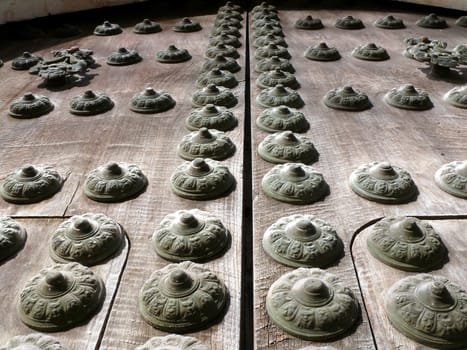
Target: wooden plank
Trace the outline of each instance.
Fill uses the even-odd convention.
[[[278,202],[265,196],[261,189],[261,178],[274,166],[259,158],[256,152],[257,146],[267,134],[256,127],[253,122],[262,110],[254,102],[260,90],[254,85],[258,75],[254,70],[255,61],[250,62],[252,95],[251,99],[253,148],[254,279],[255,346],[259,349],[298,348],[311,343],[290,336],[273,325],[265,312],[265,296],[270,285],[280,276],[291,269],[280,266],[265,255],[261,245],[262,236],[265,230],[280,217],[300,213],[313,214],[331,223],[344,241],[346,257],[328,271],[338,274],[357,295],[359,290],[355,273],[350,266],[349,249],[353,233],[368,221],[380,216],[417,214],[434,215],[465,214],[465,201],[451,196],[438,189],[433,180],[434,173],[442,164],[465,157],[464,140],[467,130],[461,123],[467,116],[466,111],[452,107],[442,100],[443,94],[456,85],[466,82],[462,79],[448,82],[428,79],[423,64],[402,56],[404,38],[426,36],[435,39],[447,40],[450,48],[462,42],[465,35],[464,29],[452,26],[445,30],[428,31],[413,24],[421,15],[413,13],[397,13],[406,23],[407,29],[392,31],[378,29],[371,23],[391,10],[362,10],[320,9],[298,11],[280,10],[279,14],[301,89],[298,90],[306,104],[302,110],[309,118],[311,127],[307,134],[321,155],[314,167],[323,174],[332,192],[323,201],[305,206],[290,205]],[[354,194],[348,185],[348,177],[359,165],[375,161],[385,160],[409,170],[421,193],[415,202],[394,206],[370,202]],[[434,103],[434,109],[424,112],[415,112],[396,109],[385,104],[383,97],[386,91],[408,82],[428,91]],[[322,103],[323,96],[331,89],[349,84],[367,93],[374,106],[369,110],[355,113],[332,110]],[[363,312],[363,322],[353,335],[330,344],[338,348],[351,348],[370,349],[374,348],[366,314]],[[357,46],[370,42],[385,46],[392,59],[384,62],[364,62],[351,57],[351,51]],[[341,60],[334,62],[319,62],[307,60],[303,55],[306,48],[322,41],[337,47],[341,54]],[[335,19],[349,14],[362,19],[367,28],[353,32],[334,28]],[[317,31],[302,31],[294,28],[295,20],[309,14],[322,19],[325,28]]]
[[[189,333],[213,349],[237,349],[240,342],[241,285],[242,233],[242,187],[244,88],[244,69],[236,74],[241,85],[233,90],[240,102],[232,110],[239,120],[239,125],[228,134],[237,148],[234,156],[224,161],[237,180],[236,190],[227,197],[206,201],[191,201],[177,197],[169,190],[169,179],[174,170],[183,161],[175,155],[176,146],[183,136],[188,133],[184,126],[185,119],[192,109],[190,99],[195,89],[195,83],[204,60],[203,54],[208,45],[208,36],[212,28],[215,15],[195,17],[204,27],[201,32],[188,34],[166,32],[157,43],[145,42],[148,50],[154,53],[157,47],[166,47],[171,43],[187,48],[194,58],[189,63],[173,65],[152,64],[151,68],[136,72],[135,82],[152,82],[172,94],[178,103],[174,109],[157,117],[141,116],[126,111],[116,115],[118,122],[109,128],[109,140],[92,162],[96,166],[111,159],[118,160],[130,160],[141,166],[150,181],[145,193],[131,201],[114,205],[94,203],[78,193],[69,210],[71,214],[83,206],[114,214],[127,225],[134,228],[130,237],[131,247],[127,266],[124,272],[121,285],[101,345],[101,349],[132,349],[151,337],[168,334],[153,328],[144,321],[138,312],[137,299],[140,288],[154,271],[168,265],[167,261],[157,256],[150,246],[150,239],[155,228],[164,216],[177,210],[196,208],[208,211],[219,217],[232,234],[232,245],[225,255],[204,265],[225,281],[230,293],[230,305],[227,313],[221,322],[203,331]],[[112,76],[114,86],[120,83],[133,84],[123,76]],[[181,18],[160,21],[164,27],[170,27]],[[239,63],[244,66],[244,47],[239,49],[241,56]],[[121,91],[122,100],[132,93]]]
[[[29,334],[37,331],[32,330],[22,323],[17,315],[17,305],[19,301],[19,295],[27,281],[37,275],[41,269],[57,264],[49,257],[48,250],[49,240],[60,223],[66,219],[51,218],[47,219],[16,218],[18,222],[24,226],[27,232],[27,240],[24,248],[14,257],[2,263],[0,267],[0,308],[3,313],[2,321],[0,325],[0,344],[4,344],[13,336]],[[125,238],[125,246],[115,257],[105,263],[91,267],[94,272],[103,279],[106,289],[106,297],[102,309],[86,324],[67,331],[53,333],[53,336],[59,339],[63,346],[71,350],[96,349],[100,339],[101,332],[107,318],[115,296],[122,270],[125,264],[129,248],[128,242]]]
[[[454,9],[459,10],[467,10],[467,5],[465,1],[461,0],[394,0],[404,2],[416,4],[430,6],[434,6],[438,7]]]
[[[373,330],[378,348],[389,349],[401,349],[412,350],[431,349],[431,347],[424,346],[406,337],[394,329],[387,318],[383,301],[387,290],[397,281],[413,274],[390,267],[382,263],[371,255],[366,246],[367,238],[371,231],[371,226],[357,234],[352,246],[352,254],[354,258],[365,303]],[[467,275],[464,267],[467,262],[467,246],[465,238],[465,220],[450,219],[446,220],[434,220],[427,220],[440,235],[448,250],[449,260],[442,268],[431,272],[433,275],[442,276],[454,283],[465,288],[465,282]]]

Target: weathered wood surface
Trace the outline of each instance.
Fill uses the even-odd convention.
[[[332,193],[324,201],[304,206],[284,204],[269,198],[261,190],[261,178],[274,166],[259,158],[256,152],[257,146],[267,134],[256,127],[254,121],[262,110],[254,101],[260,90],[254,85],[258,75],[254,70],[255,60],[250,61],[251,107],[252,128],[254,241],[253,246],[254,272],[254,318],[255,346],[259,349],[299,348],[314,343],[300,340],[287,334],[272,323],[266,313],[265,298],[270,285],[284,273],[292,270],[275,262],[264,253],[261,243],[263,232],[280,217],[300,213],[314,214],[334,225],[345,244],[345,256],[339,263],[327,270],[336,274],[358,295],[359,290],[349,251],[352,236],[357,229],[372,220],[387,215],[439,215],[466,214],[465,201],[442,192],[433,182],[434,172],[445,163],[465,158],[465,139],[467,132],[464,124],[467,112],[449,105],[441,98],[452,87],[466,83],[465,74],[452,81],[440,81],[427,78],[425,65],[403,56],[403,38],[424,36],[448,41],[450,48],[465,41],[465,29],[454,26],[454,18],[448,19],[450,27],[444,30],[427,30],[414,25],[423,13],[395,13],[405,21],[407,28],[402,30],[384,30],[372,26],[375,19],[392,12],[380,10],[331,10],[315,9],[296,11],[280,10],[279,15],[296,71],[296,76],[302,87],[298,90],[306,105],[300,110],[308,116],[311,127],[307,132],[321,156],[314,167],[323,173]],[[354,194],[348,185],[348,177],[359,165],[375,161],[388,161],[409,171],[417,184],[420,194],[415,202],[393,206],[370,202]],[[423,112],[407,111],[391,107],[383,101],[384,94],[390,89],[409,82],[429,92],[435,108]],[[336,111],[325,106],[321,100],[328,90],[348,84],[367,93],[373,105],[370,110],[359,112]],[[374,349],[367,316],[363,311],[363,322],[352,335],[330,344],[339,349]],[[373,42],[386,48],[391,56],[390,60],[382,62],[369,62],[357,60],[350,55],[355,46]],[[323,41],[339,49],[342,59],[334,62],[315,62],[302,57],[306,48]],[[312,31],[294,29],[294,21],[310,13],[323,20],[324,29]],[[349,14],[362,19],[366,29],[349,31],[334,28],[335,19]],[[379,300],[365,300],[366,303],[376,304]]]
[[[33,219],[29,218],[17,218],[16,220],[27,230],[27,240],[24,248],[15,256],[5,261],[0,264],[0,309],[3,315],[0,324],[0,344],[4,344],[14,336],[27,334],[35,332],[21,322],[17,313],[17,308],[19,301],[19,295],[28,281],[35,276],[44,268],[57,265],[49,256],[48,251],[49,241],[55,230],[66,219],[50,218]],[[125,245],[113,258],[103,263],[91,267],[92,271],[102,278],[105,284],[106,294],[103,306],[97,314],[86,324],[67,331],[52,333],[66,347],[71,350],[96,349],[101,337],[101,331],[104,326],[114,299],[119,284],[119,280],[126,261],[129,249],[128,239],[125,239]]]
[[[368,250],[366,244],[367,238],[371,231],[371,226],[357,234],[351,249],[358,275],[363,295],[378,348],[383,349],[395,349],[412,350],[431,349],[431,347],[424,346],[409,339],[394,329],[387,318],[383,301],[387,291],[394,283],[403,278],[415,274],[389,267],[373,257]],[[448,250],[449,260],[442,268],[429,272],[435,275],[447,278],[452,282],[460,286],[465,286],[466,274],[464,267],[467,263],[467,244],[465,238],[465,220],[448,219],[450,220],[427,220],[440,235]]]
[[[51,91],[42,87],[40,78],[10,69],[8,59],[2,69],[4,80],[0,96],[3,123],[0,133],[2,163],[0,169],[2,176],[25,163],[45,163],[54,165],[68,175],[62,191],[50,199],[35,205],[21,206],[0,202],[0,212],[6,215],[47,217],[79,214],[85,212],[102,212],[118,221],[127,229],[131,254],[124,272],[122,264],[118,273],[123,273],[121,285],[110,316],[101,311],[102,318],[109,317],[105,335],[102,322],[94,322],[86,329],[88,336],[72,331],[63,334],[61,338],[69,338],[70,345],[89,339],[87,345],[74,348],[95,349],[97,338],[101,349],[132,349],[153,336],[167,334],[154,329],[143,321],[137,309],[137,295],[142,285],[152,272],[169,264],[154,253],[150,245],[150,238],[156,226],[165,215],[180,209],[198,208],[216,214],[231,232],[232,238],[231,246],[225,255],[205,265],[226,282],[230,295],[230,306],[221,324],[194,334],[213,349],[237,348],[240,340],[240,316],[242,244],[242,164],[243,160],[244,70],[236,74],[241,84],[233,90],[240,103],[232,110],[239,121],[238,126],[228,134],[236,146],[236,154],[225,162],[236,179],[236,189],[228,196],[215,200],[197,202],[179,198],[169,190],[169,179],[175,168],[184,161],[176,155],[176,147],[183,136],[190,132],[183,125],[191,109],[191,97],[204,60],[204,54],[215,17],[215,8],[211,15],[191,17],[201,22],[204,30],[194,33],[174,33],[171,28],[183,15],[160,21],[164,32],[150,35],[137,35],[131,32],[133,25],[145,17],[154,18],[147,13],[140,13],[138,17],[124,18],[124,13],[111,21],[121,23],[125,33],[110,37],[85,36],[64,42],[48,39],[48,45],[39,40],[25,44],[20,43],[5,51],[4,57],[15,57],[27,50],[50,57],[49,50],[76,45],[83,48],[93,49],[98,67],[89,71],[87,80],[59,91]],[[137,164],[148,178],[149,184],[145,192],[136,198],[122,203],[106,204],[91,201],[83,194],[83,185],[87,172],[111,160]],[[48,115],[33,120],[17,120],[6,115],[10,102],[27,91],[50,96],[56,108]],[[177,103],[173,109],[156,115],[142,115],[130,111],[127,106],[132,96],[148,86],[169,92]],[[89,117],[78,117],[68,113],[68,104],[71,98],[88,89],[107,93],[115,103],[115,108],[101,115]],[[142,62],[132,66],[118,67],[108,66],[105,62],[107,56],[120,47],[136,49],[143,58]],[[156,52],[166,48],[171,44],[188,49],[193,57],[190,61],[178,64],[161,64],[155,60]],[[244,66],[244,45],[239,63]],[[24,333],[28,329],[24,327],[12,331]],[[3,333],[4,341],[12,333]],[[46,250],[39,248],[41,254],[47,254]],[[10,274],[17,268],[8,268]],[[93,28],[87,21],[88,30]]]

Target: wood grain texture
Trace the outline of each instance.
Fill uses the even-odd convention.
[[[27,230],[27,240],[24,248],[15,256],[5,261],[0,264],[0,308],[3,312],[2,321],[0,325],[0,344],[5,344],[11,337],[38,332],[29,328],[21,322],[17,314],[17,307],[19,300],[19,295],[26,283],[43,269],[57,264],[49,257],[48,250],[49,240],[60,223],[66,219],[42,218],[38,219],[24,218],[17,218],[16,220]],[[116,256],[102,264],[91,267],[92,271],[104,280],[106,291],[106,297],[102,308],[89,322],[81,326],[62,332],[56,332],[52,334],[67,348],[71,350],[95,350],[101,338],[101,332],[104,326],[114,299],[119,282],[120,275],[126,261],[129,248],[128,242],[125,238],[125,244],[122,250],[118,252]]]
[[[355,262],[364,299],[378,348],[385,349],[418,350],[432,348],[416,343],[394,329],[387,318],[383,301],[387,290],[396,282],[405,277],[416,274],[402,271],[388,266],[373,257],[367,249],[366,242],[371,230],[371,226],[362,231],[356,236],[351,249]],[[450,220],[427,220],[440,235],[443,242],[448,249],[449,261],[442,268],[429,272],[435,275],[444,277],[465,289],[467,275],[464,267],[467,262],[467,246],[465,238],[465,220],[448,219]]]
[[[253,166],[254,240],[253,244],[255,321],[255,344],[258,349],[298,348],[313,343],[297,339],[276,328],[269,319],[265,310],[265,297],[269,286],[290,268],[283,267],[265,255],[261,243],[263,232],[280,217],[300,213],[313,214],[331,223],[345,242],[346,257],[328,270],[338,275],[359,295],[359,290],[355,272],[350,265],[349,246],[353,234],[357,229],[373,219],[387,215],[434,215],[465,214],[465,201],[443,192],[434,184],[433,177],[436,170],[442,165],[457,159],[465,159],[464,139],[467,133],[464,123],[467,112],[449,105],[442,100],[443,94],[456,85],[465,84],[465,75],[449,81],[432,80],[427,76],[424,64],[403,57],[403,38],[424,36],[448,41],[451,48],[465,40],[465,29],[452,26],[448,29],[432,31],[415,26],[420,13],[394,13],[405,21],[407,28],[402,30],[385,30],[374,27],[372,23],[378,18],[392,12],[378,9],[364,10],[314,9],[300,11],[280,10],[279,15],[296,71],[296,76],[302,87],[298,90],[306,104],[301,110],[309,119],[312,128],[305,134],[312,140],[320,155],[319,161],[312,166],[322,172],[332,192],[322,201],[306,206],[289,205],[269,198],[261,191],[261,178],[274,166],[259,158],[256,152],[257,146],[267,134],[256,127],[253,122],[262,110],[254,101],[260,90],[254,85],[258,75],[254,70],[254,60],[250,64],[251,99]],[[377,160],[390,162],[409,171],[417,185],[420,193],[416,201],[407,204],[394,206],[370,202],[354,194],[348,185],[348,177],[358,166]],[[409,82],[427,91],[434,102],[434,109],[423,112],[407,111],[391,107],[383,101],[384,94],[390,89]],[[362,112],[347,112],[330,109],[321,102],[323,97],[329,89],[350,85],[367,93],[373,105],[372,109]],[[354,334],[330,345],[340,349],[354,348],[363,349],[375,348],[365,312],[363,322]],[[355,46],[373,42],[386,48],[392,58],[383,62],[360,61],[350,55]],[[342,58],[334,62],[315,62],[303,57],[306,48],[324,41],[340,50]],[[349,14],[362,19],[366,27],[362,30],[346,31],[334,27],[335,19]],[[322,18],[325,29],[310,31],[294,29],[295,20],[311,13],[315,17]]]

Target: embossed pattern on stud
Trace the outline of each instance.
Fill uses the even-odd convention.
[[[183,198],[195,200],[201,200],[217,198],[230,192],[235,184],[235,180],[228,167],[216,161],[209,159],[197,158],[190,162],[186,162],[176,168],[170,179],[171,189],[175,194]]]
[[[136,24],[133,29],[133,32],[139,34],[146,34],[157,33],[162,31],[162,29],[159,23],[150,20],[146,18],[142,21]]]
[[[223,160],[233,155],[235,151],[235,146],[228,136],[224,132],[213,129],[210,130],[202,126],[198,131],[195,131],[183,137],[177,148],[177,152],[180,157],[187,160],[193,160],[196,158],[208,158],[218,160]]]
[[[404,169],[394,166],[387,162],[372,162],[363,165],[356,169],[350,176],[350,185],[352,190],[358,195],[371,201],[389,204],[393,204],[406,203],[415,200],[418,194],[418,190],[409,173]]]
[[[386,313],[392,325],[401,333],[419,343],[432,347],[442,349],[460,349],[467,346],[465,315],[464,311],[467,303],[467,292],[458,285],[450,281],[445,277],[428,274],[418,274],[403,278],[394,284],[387,292],[385,298]]]
[[[113,220],[102,214],[85,213],[87,214],[76,215],[60,224],[51,237],[49,245],[49,253],[53,260],[60,263],[77,262],[83,265],[90,266],[100,263],[104,261],[113,255],[120,249],[124,242],[123,231],[120,225]]]
[[[318,267],[323,268],[335,263],[337,259],[343,255],[343,243],[332,226],[326,222],[311,215],[304,215],[298,214],[281,218],[272,225],[265,231],[262,242],[264,250],[275,260],[287,266],[296,267]]]
[[[99,114],[104,113],[110,110],[114,107],[114,103],[109,96],[103,93],[95,92],[91,90],[86,90],[83,94],[72,98],[69,107],[70,113],[77,115],[84,116],[96,115]]]
[[[281,132],[266,136],[264,140],[258,145],[258,154],[265,160],[272,163],[284,163],[295,162],[309,164],[317,160],[319,156],[312,142],[306,136],[295,134],[288,130]]]
[[[174,99],[166,92],[159,92],[155,91],[152,87],[147,87],[147,88],[133,96],[130,102],[130,109],[135,112],[140,113],[158,113],[166,111],[174,107],[176,103]]]
[[[8,114],[14,118],[27,119],[32,118],[39,117],[48,113],[54,109],[54,105],[47,96],[35,95],[27,91],[22,97],[15,100],[10,104]]]
[[[272,321],[288,333],[303,339],[317,341],[329,341],[344,337],[356,324],[360,316],[360,308],[357,300],[351,290],[343,285],[341,281],[334,275],[318,268],[299,268],[285,274],[272,284],[266,297],[266,310]],[[309,322],[310,318],[315,322]]]
[[[35,165],[27,164],[8,174],[0,185],[0,195],[5,201],[18,204],[24,204],[35,203],[51,197],[60,190],[64,181],[56,169],[51,166],[39,164]]]
[[[208,347],[200,341],[193,337],[185,336],[174,334],[170,334],[165,336],[155,337],[150,338],[146,343],[135,348],[135,350],[165,350],[169,349],[180,350],[208,350]]]
[[[429,271],[433,269],[438,268],[447,260],[447,250],[442,241],[439,235],[429,223],[412,217],[386,217],[374,224],[367,239],[367,245],[368,249],[373,256],[384,263],[395,268],[407,271]]]
[[[142,287],[139,294],[139,310],[146,322],[158,329],[169,332],[185,332],[194,331],[208,327],[221,318],[229,301],[229,293],[223,282],[212,272],[208,270],[202,265],[187,261],[176,264],[170,264],[152,274]]]
[[[265,131],[272,132],[283,131],[288,130],[299,133],[307,131],[310,126],[307,119],[303,113],[283,105],[281,106],[275,107],[267,109],[260,113],[256,121],[256,125],[261,129]]]
[[[99,276],[95,275],[92,270],[77,263],[57,265],[41,270],[39,274],[27,282],[22,291],[19,298],[18,313],[21,321],[31,328],[46,332],[67,330],[88,321],[100,308],[105,298],[105,288],[104,283]],[[70,307],[70,300],[73,300],[73,307]]]
[[[145,190],[148,183],[147,179],[140,169],[136,165],[123,162],[109,162],[89,172],[85,180],[84,189],[86,196],[93,200],[100,202],[118,202],[126,200],[138,195]]]
[[[210,129],[216,129],[221,131],[225,131],[232,130],[237,124],[237,120],[232,112],[225,107],[213,105],[214,104],[207,104],[201,108],[193,110],[186,119],[185,124],[188,130],[197,130],[203,127]]]
[[[455,161],[443,165],[435,174],[435,181],[438,186],[444,191],[448,193],[457,197],[463,198],[467,198],[467,161]]]
[[[152,247],[158,255],[168,260],[176,262],[187,261],[187,260],[195,262],[208,261],[223,254],[228,247],[231,238],[229,231],[225,228],[220,219],[207,212],[196,209],[190,210],[179,210],[164,217],[156,229],[152,237]]]
[[[296,204],[310,204],[322,199],[329,194],[329,187],[322,174],[310,166],[299,163],[286,163],[277,165],[273,168],[263,177],[261,185],[264,192],[270,197],[279,201]]]
[[[23,247],[26,241],[26,230],[15,220],[9,217],[0,216],[0,262],[6,259],[19,252]]]
[[[107,36],[116,35],[122,33],[122,29],[119,25],[114,23],[110,23],[109,21],[106,21],[102,24],[97,26],[94,30],[94,34],[100,36]]]

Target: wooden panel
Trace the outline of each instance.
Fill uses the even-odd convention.
[[[257,146],[267,134],[256,127],[253,122],[262,110],[254,102],[260,90],[254,85],[258,75],[254,70],[254,60],[250,62],[252,96],[253,200],[254,229],[253,256],[255,282],[254,291],[255,346],[259,349],[272,348],[298,348],[310,343],[290,336],[272,324],[265,311],[265,297],[270,284],[290,269],[279,265],[266,256],[260,243],[265,230],[280,217],[300,213],[313,214],[331,223],[344,240],[346,255],[337,265],[328,270],[338,275],[359,295],[356,276],[350,264],[349,249],[351,237],[358,228],[375,217],[394,214],[444,215],[465,213],[465,201],[451,196],[438,189],[433,180],[434,173],[442,164],[465,157],[464,141],[467,131],[463,125],[467,112],[450,106],[442,100],[443,94],[456,85],[465,83],[465,76],[449,81],[439,81],[427,77],[424,64],[409,59],[401,55],[404,49],[403,38],[428,35],[434,39],[448,40],[450,48],[464,41],[465,29],[453,26],[445,30],[428,31],[414,25],[420,14],[396,13],[405,20],[407,28],[403,30],[385,30],[374,27],[372,23],[378,18],[392,11],[338,10],[313,9],[298,11],[280,10],[279,14],[299,83],[302,87],[298,91],[306,103],[302,110],[310,119],[311,129],[305,134],[311,138],[320,154],[319,161],[313,166],[324,174],[332,193],[323,201],[307,206],[288,205],[269,198],[261,191],[261,178],[274,166],[259,158],[256,152]],[[385,160],[409,170],[421,193],[415,202],[393,206],[370,202],[354,194],[348,186],[348,177],[359,165],[375,161]],[[385,104],[383,97],[386,91],[408,82],[428,91],[435,106],[431,111],[419,112],[396,109]],[[373,105],[372,109],[361,112],[348,112],[332,110],[322,103],[323,96],[331,89],[348,84],[367,93]],[[338,348],[374,349],[367,318],[364,312],[363,322],[353,335],[330,344]],[[369,62],[357,60],[350,55],[355,46],[369,42],[384,46],[392,58],[384,62]],[[335,62],[315,62],[303,57],[306,48],[322,41],[338,48],[342,59]],[[353,32],[334,28],[336,17],[351,15],[362,19],[367,28]],[[322,19],[325,29],[310,31],[294,29],[295,20],[309,14]]]
[[[17,221],[24,226],[27,232],[27,240],[24,248],[15,256],[0,265],[0,308],[3,313],[2,321],[0,325],[0,344],[5,344],[11,337],[36,332],[27,327],[20,321],[16,311],[20,293],[27,281],[37,275],[41,269],[57,264],[49,257],[48,250],[49,240],[58,225],[66,219],[42,219],[18,218]],[[105,323],[117,289],[122,270],[126,262],[129,246],[125,239],[125,246],[115,257],[105,263],[90,268],[103,279],[106,289],[106,297],[102,309],[87,324],[62,332],[57,332],[53,334],[66,347],[71,350],[95,350],[100,340],[101,331]]]
[[[190,334],[205,342],[211,349],[236,349],[240,341],[240,318],[242,239],[242,173],[243,151],[244,69],[236,74],[241,85],[233,90],[240,102],[232,110],[239,120],[239,124],[229,135],[236,146],[235,156],[224,161],[237,180],[235,191],[226,197],[208,201],[192,201],[177,197],[169,190],[169,179],[175,168],[183,162],[175,153],[176,147],[182,136],[188,133],[184,126],[185,119],[192,109],[190,101],[204,59],[203,54],[208,45],[208,36],[212,28],[215,15],[194,17],[201,22],[204,28],[201,32],[188,34],[167,32],[154,43],[145,41],[147,52],[153,55],[159,47],[166,47],[171,43],[187,48],[194,58],[187,63],[172,65],[152,64],[147,68],[133,72],[135,76],[129,81],[125,75],[112,76],[111,86],[125,85],[125,89],[114,95],[121,97],[122,112],[116,114],[117,123],[109,127],[109,140],[92,162],[97,165],[110,159],[131,161],[139,164],[148,177],[150,182],[146,192],[134,200],[117,205],[110,205],[91,202],[82,193],[78,194],[70,207],[69,212],[73,213],[83,206],[113,214],[134,229],[130,238],[132,247],[119,292],[102,341],[102,349],[132,349],[153,336],[168,334],[153,328],[142,319],[137,308],[137,298],[140,288],[153,272],[169,263],[157,256],[150,246],[150,239],[155,228],[164,216],[176,210],[197,208],[211,212],[219,217],[232,234],[232,245],[225,255],[204,265],[219,276],[227,284],[231,299],[229,309],[222,322],[205,330]],[[178,101],[175,109],[156,117],[142,116],[126,111],[126,102],[135,89],[129,87],[138,82],[154,82],[158,88],[168,91]],[[160,22],[165,27],[171,27],[179,18]],[[244,66],[244,47],[241,47],[239,63]]]
[[[418,350],[431,348],[419,344],[409,339],[394,329],[387,318],[383,300],[388,289],[397,281],[413,274],[395,269],[382,263],[371,255],[366,246],[367,238],[371,231],[371,226],[357,234],[351,248],[360,282],[363,295],[378,348],[387,349],[395,349]],[[449,260],[442,268],[432,271],[432,275],[442,276],[462,287],[467,287],[465,283],[467,275],[464,267],[467,263],[467,244],[465,238],[465,230],[466,220],[461,220],[451,219],[447,220],[427,220],[440,235],[448,250]]]

